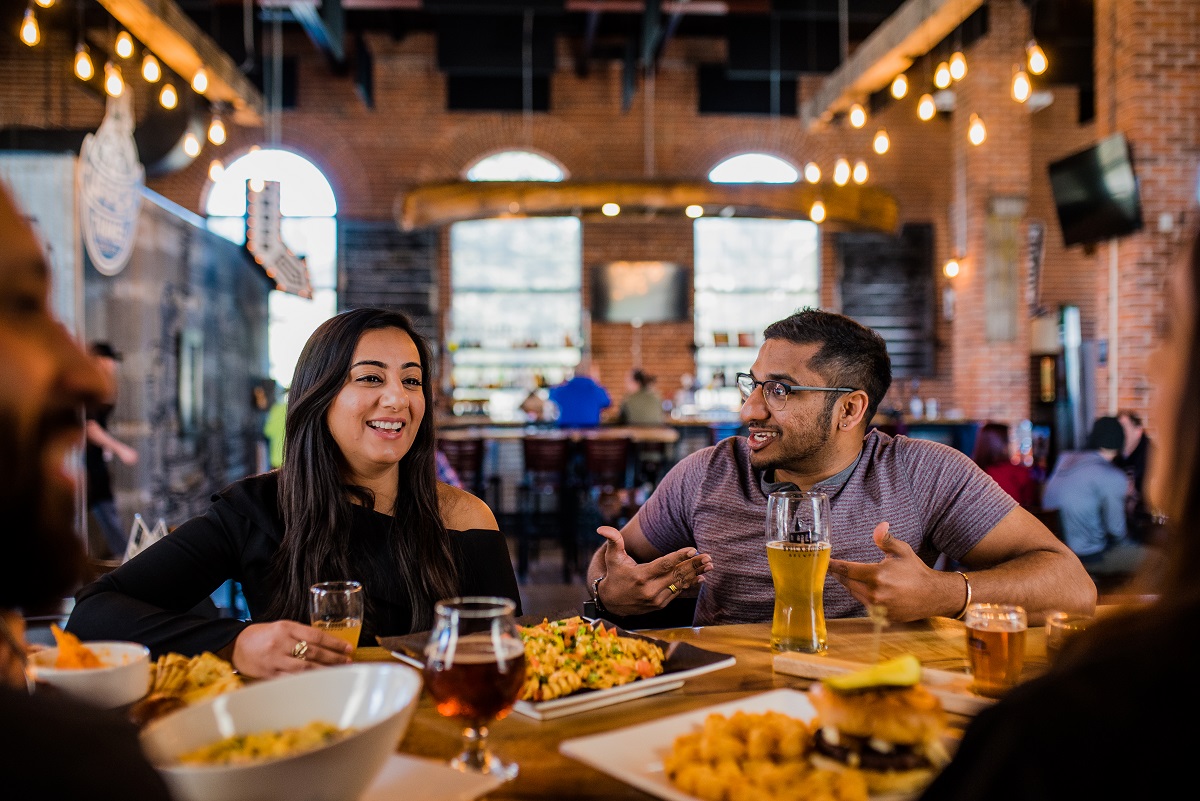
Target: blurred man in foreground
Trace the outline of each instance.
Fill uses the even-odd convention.
[[[31,695],[26,683],[24,612],[45,604],[60,602],[80,586],[85,564],[81,541],[74,530],[76,484],[71,470],[76,450],[83,442],[83,407],[102,401],[110,388],[95,362],[76,344],[48,308],[50,275],[38,243],[4,187],[0,186],[0,343],[0,516],[5,557],[0,560],[0,770],[12,783],[25,776],[43,797],[87,799],[169,799],[165,784],[141,754],[134,726],[116,713],[73,702],[42,689]]]

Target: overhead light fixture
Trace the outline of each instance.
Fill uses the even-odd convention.
[[[160,93],[159,98],[160,105],[166,109],[171,110],[177,106],[178,100],[178,96],[174,86],[170,83],[166,83],[163,87]]]
[[[859,185],[863,184],[867,181],[869,174],[868,168],[866,162],[862,160],[857,160],[853,168],[852,177],[854,182]]]
[[[86,44],[81,43],[77,45],[74,63],[74,69],[75,73],[80,80],[87,81],[94,77],[95,73],[94,66],[90,56],[89,50]]]
[[[223,176],[225,170],[221,161],[217,159],[213,159],[210,163],[208,175],[211,181],[216,182]]]
[[[856,103],[851,106],[848,117],[851,126],[857,129],[862,128],[865,124],[867,116],[866,111],[861,104]]]
[[[124,82],[119,68],[112,64],[112,62],[107,62],[104,69],[104,85],[106,93],[113,97],[120,97],[124,90]]]
[[[982,120],[977,113],[971,113],[968,130],[968,139],[972,144],[977,146],[982,144],[986,139],[987,134],[986,129]]]
[[[1030,40],[1026,47],[1027,63],[1029,68],[1029,72],[1035,75],[1041,75],[1048,67],[1048,60],[1045,53],[1035,40]]]
[[[116,37],[114,49],[117,55],[126,59],[130,58],[134,52],[134,43],[130,34],[126,31],[122,30]]]
[[[850,179],[851,169],[849,162],[844,158],[839,158],[836,162],[833,177],[834,183],[839,186],[845,186]]]
[[[209,125],[207,136],[209,141],[213,144],[218,146],[224,144],[227,138],[227,134],[226,129],[219,115],[215,113]]]
[[[193,90],[197,93],[202,95],[207,91],[208,85],[208,79],[207,74],[204,68],[199,68],[195,74],[191,83]]]
[[[1011,95],[1014,100],[1020,103],[1025,103],[1030,97],[1032,93],[1031,79],[1026,71],[1018,66],[1014,71],[1011,88]]]
[[[252,192],[261,192],[265,190],[265,180],[260,177],[256,176],[249,179],[249,187]]]
[[[955,81],[961,80],[967,74],[967,65],[965,56],[961,50],[956,50],[952,55],[949,64],[949,70],[951,78]]]
[[[881,128],[876,133],[873,140],[873,149],[877,154],[882,155],[886,153],[890,147],[890,138],[885,129]]]
[[[809,216],[812,222],[817,223],[823,222],[826,218],[826,209],[824,203],[818,199],[812,205]]]
[[[155,56],[148,52],[144,56],[142,64],[142,74],[144,79],[150,83],[156,83],[161,79],[162,75],[161,67]]]
[[[919,119],[923,121],[927,121],[933,118],[936,113],[936,105],[931,94],[927,93],[922,95],[919,101],[917,111]]]
[[[55,0],[36,0],[37,4],[43,8],[47,9],[51,8],[54,4]]]
[[[947,88],[952,81],[951,73],[947,62],[942,61],[937,65],[934,76],[934,83],[937,88],[942,89]]]
[[[809,161],[804,168],[804,177],[807,182],[811,184],[819,183],[821,179],[821,169],[815,162]]]
[[[614,217],[620,214],[621,210],[619,204],[611,202],[602,205],[601,210],[602,214],[609,217]]]
[[[891,93],[894,99],[901,99],[906,96],[909,87],[906,75],[902,73],[896,76],[891,85]]]
[[[194,158],[200,154],[201,146],[199,139],[192,133],[190,132],[185,135],[183,142],[183,148],[185,153],[190,157]]]
[[[31,47],[36,46],[40,40],[40,32],[35,13],[31,5],[25,11],[22,24],[20,30],[20,39],[27,45]]]
[[[943,271],[946,277],[950,278],[954,278],[960,274],[960,262],[956,259],[950,259],[944,264]]]
[[[689,204],[684,211],[685,215],[690,218],[695,219],[703,216],[704,210],[702,206],[697,204]]]

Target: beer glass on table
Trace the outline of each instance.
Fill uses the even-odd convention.
[[[469,596],[440,600],[435,607],[436,618],[425,652],[424,682],[441,715],[460,719],[463,723],[463,750],[448,763],[459,772],[489,774],[509,780],[518,774],[516,762],[505,762],[491,752],[488,745],[488,724],[507,716],[520,694],[525,678],[525,650],[513,614],[516,605],[508,598]]]
[[[1024,665],[1027,629],[1027,611],[1019,605],[985,603],[971,603],[964,614],[968,658],[973,679],[972,691],[990,697],[998,697],[1019,682]]]
[[[820,653],[827,651],[827,631],[823,605],[823,591],[831,554],[830,507],[828,498],[824,493],[796,490],[784,490],[771,493],[768,499],[766,526],[767,554],[775,591],[775,603],[771,634],[772,650]]]
[[[356,649],[361,632],[364,610],[364,600],[362,583],[355,581],[332,581],[314,584],[310,589],[310,622],[313,627],[324,631],[348,643]]]

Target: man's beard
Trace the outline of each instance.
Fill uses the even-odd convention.
[[[768,456],[760,452],[751,452],[751,465],[769,475],[774,471],[781,469],[791,472],[807,472],[809,468],[808,462],[819,455],[824,451],[831,436],[830,425],[832,418],[833,404],[827,404],[815,426],[802,434],[791,432],[791,438],[804,437],[800,442],[784,443],[785,438],[789,436],[788,432],[781,428],[776,444],[789,448],[785,451],[776,447],[774,455]]]

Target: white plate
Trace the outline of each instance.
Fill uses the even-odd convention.
[[[810,722],[816,713],[806,693],[789,689],[779,689],[637,725],[595,735],[567,740],[560,744],[560,752],[659,798],[675,801],[696,801],[695,797],[681,791],[672,784],[664,773],[662,760],[670,751],[677,737],[700,729],[709,715],[716,713],[728,716],[738,711],[753,713],[776,711]]]

